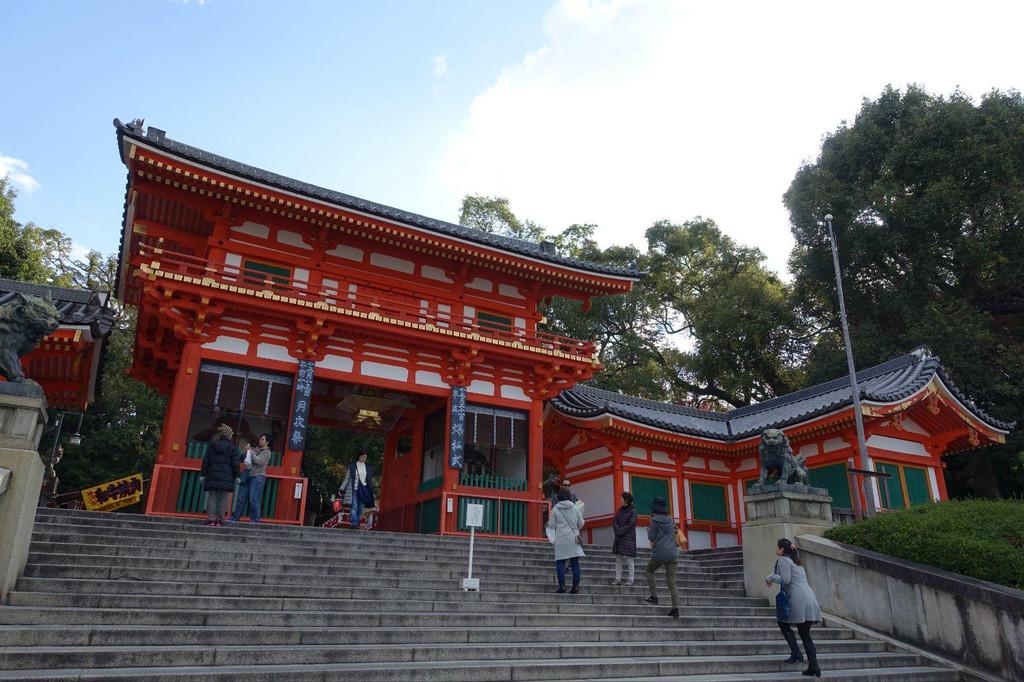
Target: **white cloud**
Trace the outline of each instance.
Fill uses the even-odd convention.
[[[907,5],[867,0],[856,5],[813,2],[684,3],[673,0],[564,0],[553,5],[544,21],[547,44],[502,71],[490,88],[474,98],[462,129],[449,147],[439,169],[441,182],[454,194],[476,193],[507,196],[519,216],[534,219],[554,233],[575,222],[598,223],[600,243],[643,243],[643,230],[658,218],[683,222],[697,215],[712,218],[737,241],[762,248],[771,267],[782,273],[793,242],[781,199],[800,164],[817,156],[822,136],[856,114],[863,98],[876,98],[888,82],[900,88],[913,81],[939,94],[960,86],[975,97],[994,88],[1022,88],[1011,28],[1024,22],[1024,9],[981,0],[966,14],[958,4]],[[957,50],[948,49],[954,34]]]
[[[28,164],[24,161],[14,158],[0,155],[0,177],[7,177],[14,186],[25,193],[30,194],[41,188],[40,183],[27,172],[29,168]]]
[[[447,54],[443,51],[436,52],[431,59],[433,68],[432,74],[437,77],[441,77],[446,75],[448,71]]]

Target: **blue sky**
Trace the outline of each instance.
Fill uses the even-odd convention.
[[[711,217],[740,242],[760,247],[781,273],[792,242],[781,198],[799,165],[816,157],[821,136],[855,114],[863,98],[876,98],[886,84],[918,83],[945,95],[958,86],[972,95],[1024,87],[1016,32],[1024,22],[1024,3],[864,2],[711,3],[664,0],[441,0],[354,2],[81,0],[4,4],[0,57],[5,65],[0,113],[0,173],[11,172],[19,191],[17,219],[62,229],[80,246],[110,253],[117,249],[125,179],[110,121],[141,117],[173,138],[274,172],[444,220],[456,220],[461,197],[467,192],[509,196],[514,211],[557,232],[573,222],[597,223],[602,244],[642,243],[643,230],[654,220]]]

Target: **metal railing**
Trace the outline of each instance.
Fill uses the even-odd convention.
[[[425,305],[406,302],[425,300],[422,294],[412,289],[380,288],[368,280],[347,279],[335,286],[316,285],[296,279],[226,264],[142,244],[133,262],[134,267],[145,266],[155,272],[163,272],[176,279],[187,277],[203,283],[213,282],[223,286],[253,291],[257,297],[289,299],[321,308],[330,306],[360,318],[420,327],[442,334],[475,336],[498,341],[505,345],[579,356],[589,361],[594,357],[595,348],[592,341],[583,341],[544,332],[502,326],[447,312],[459,305],[455,299],[430,301]],[[354,292],[346,287],[355,284]]]

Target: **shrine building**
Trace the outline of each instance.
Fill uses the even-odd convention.
[[[20,360],[25,376],[41,384],[49,409],[82,411],[95,399],[99,377],[100,362],[107,338],[113,326],[116,312],[111,305],[110,293],[35,284],[0,278],[0,304],[7,303],[19,295],[50,298],[60,315],[60,325],[56,331],[44,337],[40,343]]]
[[[846,378],[731,412],[701,411],[598,390],[583,383],[600,369],[593,343],[545,333],[541,304],[553,295],[577,300],[628,292],[643,273],[560,256],[551,244],[516,240],[412,214],[261,170],[170,139],[160,129],[115,121],[119,150],[128,171],[117,296],[139,310],[133,376],[170,397],[146,507],[146,513],[199,518],[203,498],[197,475],[210,433],[223,422],[247,440],[270,433],[273,456],[262,503],[266,522],[301,524],[307,482],[300,473],[307,426],[383,433],[379,528],[407,532],[463,534],[466,503],[485,504],[485,535],[540,538],[548,504],[543,491],[545,467],[573,479],[573,490],[585,501],[588,539],[610,544],[610,519],[622,490],[632,491],[643,515],[655,495],[665,496],[677,521],[688,524],[692,547],[738,544],[745,486],[758,478],[757,439],[765,428],[784,428],[798,454],[806,456],[813,484],[828,488],[838,509],[852,506],[848,469],[856,464],[850,388]],[[871,467],[888,476],[868,489],[880,506],[892,508],[945,497],[941,455],[1004,441],[1010,425],[990,418],[959,393],[927,348],[859,373]]]

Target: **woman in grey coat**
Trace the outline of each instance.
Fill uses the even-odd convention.
[[[661,567],[665,567],[666,579],[672,602],[672,608],[666,615],[673,618],[679,618],[679,599],[676,583],[676,574],[678,563],[678,548],[675,542],[676,525],[668,513],[669,509],[666,499],[656,496],[651,504],[651,515],[647,534],[651,545],[651,558],[647,565],[645,574],[650,595],[643,601],[653,604],[658,604],[658,599],[654,572]]]
[[[579,534],[580,529],[584,526],[584,520],[578,508],[572,503],[570,490],[563,488],[557,494],[558,502],[551,510],[547,527],[547,534],[554,547],[557,574],[559,587],[556,593],[565,593],[566,561],[571,565],[573,581],[570,593],[579,593],[580,573],[579,557],[585,556]]]
[[[804,661],[790,625],[795,623],[807,655],[808,667],[802,675],[820,677],[821,670],[816,659],[816,648],[810,634],[811,626],[821,620],[821,613],[817,600],[806,579],[806,573],[793,543],[787,538],[778,539],[776,553],[778,558],[773,573],[766,575],[766,584],[777,583],[784,587],[790,598],[790,617],[785,621],[779,621],[780,630],[790,647],[792,654],[785,662],[790,663]]]

